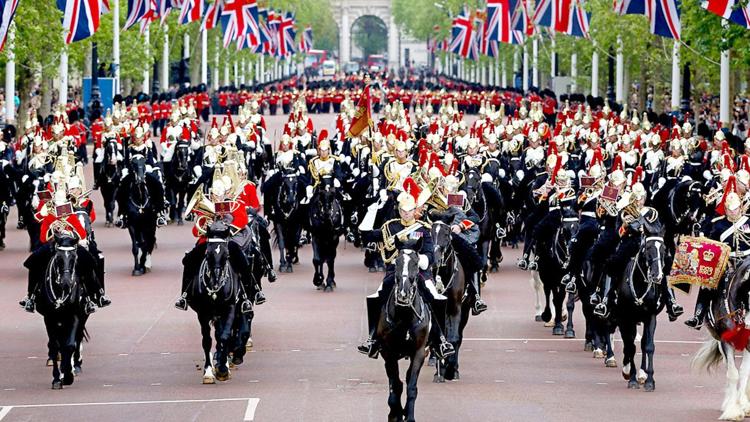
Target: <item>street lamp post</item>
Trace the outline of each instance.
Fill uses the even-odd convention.
[[[608,79],[607,92],[606,94],[608,102],[611,106],[615,99],[614,84],[614,53],[614,49],[611,45],[608,53]]]
[[[91,67],[92,71],[91,74],[91,96],[88,107],[89,113],[89,120],[92,122],[100,117],[102,112],[101,97],[98,80],[98,49],[97,42],[92,42],[91,58],[92,62]]]

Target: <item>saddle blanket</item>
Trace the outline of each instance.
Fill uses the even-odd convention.
[[[692,285],[715,289],[719,282],[726,268],[731,250],[727,244],[702,237],[682,236],[680,242],[677,247],[673,264],[669,276],[667,277],[669,285],[689,293]]]

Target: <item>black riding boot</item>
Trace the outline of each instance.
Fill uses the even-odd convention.
[[[431,312],[432,324],[432,328],[429,334],[431,348],[438,358],[443,359],[455,353],[454,346],[448,342],[444,335],[445,327],[446,312],[447,300],[443,299],[434,299],[429,305]]]
[[[369,296],[366,298],[366,302],[368,321],[368,329],[369,335],[367,340],[358,346],[358,351],[369,356],[370,358],[377,359],[379,352],[379,346],[376,337],[376,331],[381,309],[380,300],[378,296]]]
[[[699,290],[695,308],[694,316],[691,318],[685,321],[685,326],[686,325],[699,331],[702,326],[705,318],[705,314],[708,312],[708,308],[712,297],[713,291],[709,289],[701,287]]]
[[[469,289],[471,289],[475,296],[475,300],[472,309],[472,315],[478,315],[487,310],[488,308],[486,304],[480,296],[480,285],[479,281],[480,273],[478,272],[474,272],[469,280]],[[464,296],[464,299],[468,297],[469,292],[467,291]]]
[[[612,285],[612,278],[608,275],[604,275],[603,298],[601,303],[597,304],[594,309],[594,314],[599,316],[604,317],[608,316],[609,312],[608,304],[614,301],[614,294],[615,290]]]
[[[684,313],[683,307],[677,303],[674,293],[673,289],[669,288],[669,287],[665,279],[663,282],[662,298],[666,305],[666,309],[670,322],[673,322],[680,316]]]

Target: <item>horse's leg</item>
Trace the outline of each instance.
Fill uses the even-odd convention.
[[[65,337],[63,339],[63,343],[61,346],[61,353],[62,357],[61,362],[61,369],[63,376],[63,385],[69,385],[73,384],[75,376],[73,370],[73,356],[76,345],[76,339],[78,330],[79,318],[74,316],[68,323],[63,325]]]
[[[311,239],[311,243],[313,254],[312,260],[314,269],[313,285],[319,288],[321,288],[324,279],[323,274],[322,261],[320,255],[319,243],[317,238],[314,234]],[[327,292],[328,287],[325,285],[325,289]]]
[[[564,336],[566,338],[575,338],[575,333],[573,321],[573,315],[575,307],[576,298],[576,294],[568,294],[566,305],[567,313],[568,311],[568,316],[566,330]]]
[[[50,359],[52,363],[51,365],[53,369],[52,389],[62,389],[63,387],[60,377],[60,372],[57,359],[57,355],[58,349],[57,344],[58,342],[57,337],[57,331],[59,328],[56,321],[46,315],[44,318],[45,326],[48,336],[48,351]]]
[[[403,421],[403,409],[401,403],[401,397],[403,390],[403,384],[400,378],[398,363],[398,359],[390,358],[385,360],[385,368],[389,383],[389,394],[388,403],[390,410],[388,417],[388,422],[398,422]]]
[[[645,391],[650,392],[655,390],[655,382],[653,376],[653,359],[655,348],[654,338],[656,327],[656,316],[652,315],[648,320],[644,321],[643,326],[643,333],[641,341],[642,362],[638,377],[638,381],[644,385]]]
[[[235,313],[235,308],[233,305],[222,322],[221,320],[215,324],[215,332],[217,347],[216,346],[217,356],[217,365],[216,378],[220,381],[227,381],[230,377],[230,372],[227,364],[228,362],[228,350]]]
[[[415,404],[418,393],[418,379],[425,357],[425,347],[417,347],[414,355],[410,360],[410,364],[407,372],[406,381],[407,387],[406,402],[404,411],[404,415],[407,422],[415,422]]]
[[[204,353],[205,360],[204,363],[204,371],[202,383],[205,384],[215,384],[215,378],[213,370],[213,366],[211,360],[211,353],[212,342],[210,324],[209,318],[199,313],[198,318],[201,328],[202,342],[202,346]]]
[[[620,331],[623,342],[623,366],[622,370],[623,376],[628,382],[628,388],[633,389],[639,389],[640,386],[637,380],[637,372],[634,362],[634,358],[636,349],[635,344],[636,326],[634,322],[628,321],[619,324]]]
[[[550,291],[542,282],[538,272],[532,270],[532,285],[535,290],[536,298],[536,306],[535,310],[540,317],[540,320],[546,323],[550,321],[552,317],[550,306]],[[545,302],[544,311],[540,312],[542,308],[541,301],[539,297],[540,293],[543,294]]]
[[[143,274],[143,271],[140,266],[141,258],[144,253],[141,248],[140,234],[136,232],[134,225],[129,225],[128,229],[131,239],[131,244],[132,252],[134,260],[134,265],[132,273],[133,276],[139,276]]]
[[[738,390],[740,407],[745,415],[750,415],[750,400],[748,396],[748,389],[750,378],[750,352],[746,348],[743,352],[742,362],[739,373],[739,392]]]
[[[721,346],[727,367],[727,371],[726,375],[727,381],[725,388],[725,394],[721,409],[723,412],[719,419],[724,420],[739,420],[743,419],[745,415],[743,410],[739,404],[738,389],[739,373],[735,361],[735,349],[728,343],[722,341]]]
[[[279,250],[280,255],[279,262],[279,272],[289,272],[287,268],[286,249],[285,245],[284,226],[278,223],[274,223],[276,232],[277,239],[277,243]]]
[[[564,290],[558,281],[552,291],[552,298],[555,312],[553,332],[553,335],[563,335],[564,333],[562,322],[563,316],[563,304],[566,294]]]
[[[332,244],[329,252],[328,253],[329,255],[326,260],[328,272],[327,277],[326,283],[328,287],[332,290],[336,287],[335,278],[335,266],[336,250],[338,242],[337,237]]]

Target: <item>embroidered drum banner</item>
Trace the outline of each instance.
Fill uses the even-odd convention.
[[[703,237],[682,236],[676,251],[674,261],[668,279],[669,285],[689,293],[691,285],[696,285],[713,289],[717,287],[726,267],[730,252],[730,247],[726,244]]]

